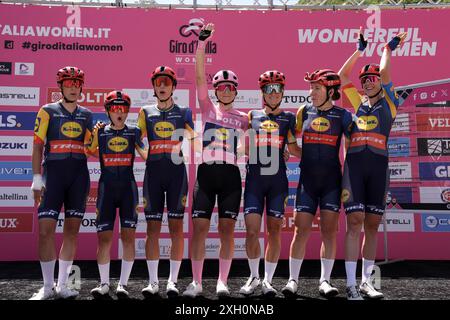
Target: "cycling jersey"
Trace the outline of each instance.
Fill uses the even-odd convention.
[[[43,163],[54,160],[60,160],[70,158],[86,160],[85,150],[90,140],[93,126],[92,116],[92,112],[84,107],[78,106],[72,114],[60,103],[52,103],[44,106],[38,112],[35,124],[34,139],[34,144],[45,144]]]
[[[179,129],[185,129],[192,139],[195,135],[193,130],[192,111],[188,108],[179,106],[175,104],[167,110],[160,110],[157,105],[145,106],[141,108],[138,118],[138,125],[142,132],[142,134],[148,138],[149,146],[147,163],[165,158],[171,159],[173,153],[182,157],[181,148],[182,141],[185,131]],[[173,136],[176,130],[180,130],[177,135]]]
[[[192,111],[188,108],[179,106],[175,104],[167,110],[161,110],[155,105],[143,107],[139,113],[138,124],[144,134],[148,137],[149,149],[144,181],[144,209],[146,220],[152,220],[161,221],[163,216],[165,199],[167,203],[167,213],[169,219],[183,219],[185,208],[188,189],[187,170],[182,158],[181,145],[183,137],[187,134],[189,138],[194,138],[196,135],[193,130]],[[175,130],[179,130],[175,136]]]
[[[34,144],[44,144],[43,175],[45,187],[38,210],[38,218],[48,218],[57,219],[62,206],[64,205],[66,218],[82,218],[85,212],[86,200],[89,190],[90,183],[85,151],[90,140],[93,125],[91,111],[78,105],[74,112],[70,113],[60,102],[44,105],[38,112],[35,124],[34,139]]]
[[[351,84],[344,86],[343,91],[346,95],[354,108],[356,113],[354,124],[351,131],[351,142],[348,153],[354,153],[359,152],[366,148],[379,155],[388,156],[387,144],[391,128],[397,113],[397,109],[399,105],[399,101],[392,82],[386,85],[382,84],[382,88],[384,96],[370,108],[368,102],[362,102],[362,98],[359,94],[355,87]]]
[[[278,114],[266,114],[265,110],[254,110],[249,112],[250,131],[249,152],[249,161],[247,165],[247,171],[244,196],[244,212],[246,215],[252,213],[262,214],[266,203],[266,211],[268,216],[279,218],[283,217],[288,194],[288,182],[286,174],[286,166],[283,155],[285,147],[287,143],[296,143],[295,132],[295,117],[292,113],[283,111]],[[260,167],[270,167],[274,165],[277,166],[271,170],[263,171]]]
[[[300,107],[297,113],[297,123],[296,127],[298,135],[302,134],[302,156],[300,164],[301,170],[297,189],[295,210],[298,212],[306,212],[315,214],[319,205],[321,210],[326,210],[335,212],[339,212],[341,203],[340,201],[341,181],[342,177],[339,156],[340,146],[342,135],[349,137],[352,121],[352,117],[350,113],[342,108],[335,106],[328,110],[322,111],[311,105],[305,105]]]

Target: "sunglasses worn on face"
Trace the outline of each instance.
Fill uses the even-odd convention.
[[[155,85],[157,86],[161,86],[163,84],[168,87],[173,85],[173,82],[171,78],[169,77],[164,76],[160,76],[155,79]]]
[[[236,87],[234,85],[230,84],[221,84],[216,87],[216,89],[219,91],[225,91],[227,89],[232,92],[236,91]]]
[[[363,77],[359,80],[361,80],[361,84],[364,85],[368,80],[370,83],[374,83],[378,81],[379,81],[380,78],[377,76],[373,75],[370,75]]]
[[[82,86],[82,81],[81,81],[77,79],[68,79],[63,81],[63,86],[67,88],[70,88],[74,86],[74,87],[79,88]]]
[[[109,111],[112,112],[117,112],[121,111],[123,113],[128,113],[129,109],[129,107],[128,106],[120,105],[113,105],[109,107]]]
[[[262,89],[263,93],[268,94],[270,94],[274,92],[277,93],[281,93],[283,90],[283,86],[280,84],[276,83],[274,84],[269,84],[265,85]]]

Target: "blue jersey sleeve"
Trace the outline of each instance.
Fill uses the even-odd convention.
[[[399,99],[392,82],[391,82],[387,84],[382,84],[382,87],[384,94],[386,100],[388,105],[391,112],[392,118],[396,118],[397,109],[399,105]]]
[[[343,132],[344,134],[347,138],[350,137],[352,124],[353,119],[352,118],[352,114],[346,110],[344,110],[344,114],[342,120]]]
[[[139,127],[135,127],[135,141],[136,145],[143,149],[145,148],[145,146],[142,139],[142,133]]]

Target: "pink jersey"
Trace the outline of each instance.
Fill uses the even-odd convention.
[[[237,157],[237,148],[240,141],[248,127],[248,115],[235,109],[227,110],[221,110],[220,106],[214,104],[209,97],[206,84],[197,87],[198,99],[202,114],[203,130],[203,162],[221,161],[236,165]]]

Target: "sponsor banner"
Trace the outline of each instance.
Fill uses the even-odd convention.
[[[392,182],[407,181],[411,181],[412,179],[411,167],[411,163],[409,162],[389,162],[390,180]]]
[[[136,230],[136,232],[141,233],[146,233],[147,231],[147,221],[146,221],[144,213],[140,212],[139,211],[138,218],[138,222]],[[161,234],[170,234],[169,229],[167,214],[168,213],[164,213],[163,215],[161,227]],[[183,232],[186,233],[188,232],[190,215],[186,211],[183,218]]]
[[[76,102],[80,105],[84,107],[99,107],[104,108],[104,101],[107,94],[116,89],[98,88],[83,88],[80,99]],[[53,87],[47,89],[47,103],[51,103],[59,101],[62,97],[61,90],[58,88]]]
[[[301,105],[306,104],[312,103],[311,99],[309,95],[309,90],[285,90],[280,108],[289,108],[298,109]]]
[[[386,209],[407,209],[404,207],[408,206],[411,206],[412,200],[412,188],[408,187],[390,187],[386,195]]]
[[[0,187],[0,207],[34,207],[34,200],[32,196],[31,190],[29,186],[25,187]],[[30,187],[31,185],[31,179],[30,181]]]
[[[30,136],[0,136],[0,156],[31,156],[32,152],[33,138],[30,134]]]
[[[421,218],[422,224],[422,231],[425,232],[450,232],[450,214],[422,214]]]
[[[93,113],[93,123],[95,124],[98,122],[110,123],[110,120],[107,114],[105,113]],[[137,126],[138,114],[139,113],[129,113],[126,120],[126,125],[131,126],[129,125],[136,126]]]
[[[450,137],[444,137],[440,138],[417,138],[417,144],[418,154],[421,156],[430,156],[439,158],[441,156],[450,156]]]
[[[33,226],[34,216],[31,212],[29,213],[0,213],[0,233],[29,233],[33,232]]]
[[[15,75],[24,76],[33,76],[34,74],[34,63],[18,62],[16,62],[15,65]]]
[[[146,105],[152,105],[157,103],[156,97],[154,97],[154,93],[153,89],[128,89],[126,88],[122,90],[129,95],[131,100],[131,108],[139,108]],[[181,106],[189,106],[189,90],[185,89],[176,89],[173,94],[173,99],[175,103]]]
[[[447,112],[442,112],[440,113],[418,114],[416,114],[417,128],[418,131],[426,131],[424,132],[433,131],[443,132],[445,131],[450,132],[450,114]]]
[[[387,211],[385,216],[387,228],[387,232],[414,232],[415,230],[414,218],[414,214],[406,213],[391,212]],[[380,223],[378,231],[380,232],[384,232],[384,224]]]
[[[291,162],[287,163],[287,171],[286,169],[287,177],[289,182],[297,182],[299,181],[300,173],[300,168],[298,163],[296,162]]]
[[[283,219],[282,232],[288,233],[289,234],[293,234],[295,227],[294,212],[292,207],[291,209],[285,210],[285,213]],[[311,231],[315,231],[319,232],[320,230],[320,219],[319,208],[313,220],[312,225]]]
[[[436,108],[439,108],[450,107],[450,101],[441,101],[437,102],[424,104],[419,104],[415,106],[417,107]]]
[[[39,97],[40,87],[20,87],[0,86],[0,105],[9,106],[39,106]]]
[[[240,213],[237,218],[235,226],[234,233],[239,232],[246,233],[245,218],[244,214]],[[210,227],[209,232],[218,234],[218,225],[219,221],[218,212],[213,212],[211,218],[210,223]],[[260,232],[264,232],[264,223],[261,223],[261,225]]]
[[[398,113],[396,117],[392,126],[391,131],[392,132],[408,132],[410,131],[409,118],[409,114],[405,113]]]
[[[34,130],[35,125],[35,121],[37,113],[31,112],[15,112],[5,111],[7,112],[0,111],[0,130]]]
[[[448,181],[450,178],[450,162],[432,162],[430,163],[419,163],[419,174],[421,179],[424,180],[435,180]]]
[[[233,104],[235,109],[246,109],[250,110],[257,109],[262,109],[262,96],[260,90],[238,90],[238,93],[235,99]],[[215,90],[208,90],[209,97],[211,101],[215,104],[217,103],[217,99],[215,95]],[[197,108],[199,108],[198,101],[198,96],[196,100]]]
[[[397,91],[398,95],[404,100],[406,100],[407,105],[416,105],[416,107],[434,107],[438,105],[441,101],[449,99],[449,93],[450,85],[447,81],[447,83],[426,83],[414,85],[407,86]]]
[[[159,239],[160,255],[160,259],[170,259],[171,240],[166,238]],[[145,251],[145,247],[146,239],[144,238],[135,238],[135,259],[146,259]],[[188,239],[184,239],[184,246],[183,257],[184,259],[188,258],[188,250],[189,246],[188,243]],[[119,239],[118,252],[118,259],[121,259],[123,255],[123,247],[121,239]]]
[[[220,238],[207,238],[205,244],[205,259],[219,259],[220,242]],[[245,238],[235,238],[234,245],[234,254],[233,259],[247,259],[245,244]],[[264,248],[264,239],[259,237],[260,248]]]
[[[0,75],[11,75],[12,73],[12,63],[10,62],[0,62]]]
[[[31,162],[0,162],[0,181],[29,181],[31,182],[33,178],[33,174],[32,169]]]
[[[296,196],[297,188],[289,188],[288,195],[288,197],[287,206],[291,207],[295,207]]]
[[[98,162],[88,162],[88,166],[90,177],[91,182],[98,182],[101,174],[100,163]],[[137,182],[142,182],[144,178],[145,168],[145,162],[135,162],[134,165],[134,170],[133,170],[135,178]]]
[[[96,213],[85,213],[82,219],[79,233],[95,233],[97,232],[96,227]],[[56,233],[63,233],[64,221],[64,212],[60,212],[57,222],[56,229]]]
[[[421,204],[425,204],[429,209],[440,210],[450,210],[450,186],[445,187],[420,187],[419,190],[420,196],[420,200]]]
[[[388,148],[389,156],[392,157],[406,157],[410,156],[410,139],[405,137],[390,137],[388,141]]]

